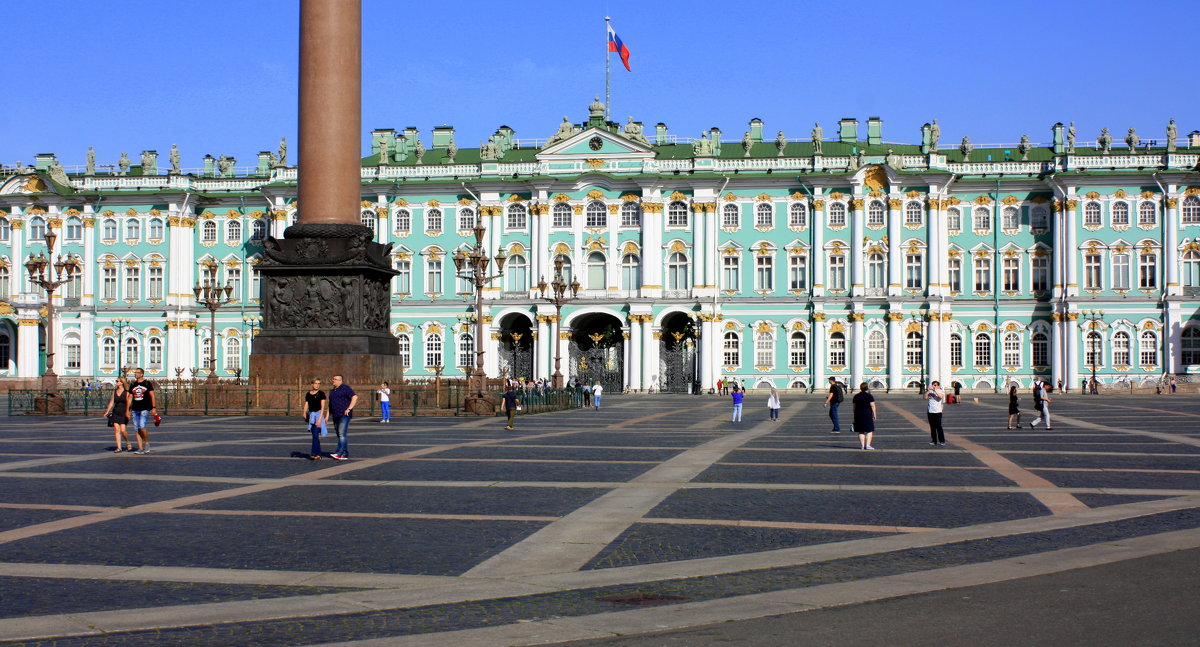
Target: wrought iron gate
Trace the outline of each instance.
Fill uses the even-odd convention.
[[[621,393],[624,387],[624,375],[622,349],[620,345],[602,346],[593,346],[586,350],[581,349],[573,339],[569,347],[569,357],[570,363],[569,376],[590,384],[600,381],[606,391],[610,393]]]
[[[505,376],[512,378],[533,378],[533,361],[531,344],[514,343],[510,340],[501,343],[499,353],[499,365]]]
[[[665,334],[660,347],[660,389],[664,392],[687,393],[696,380],[696,346],[690,339],[684,339],[682,335],[677,338],[673,335]]]

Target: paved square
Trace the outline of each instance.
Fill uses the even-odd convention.
[[[291,417],[171,418],[152,432],[152,454],[113,453],[110,433],[98,419],[11,417],[0,445],[0,644],[89,645],[115,644],[284,645],[380,641],[401,645],[513,645],[565,641],[859,602],[956,586],[964,575],[995,581],[1200,546],[1200,400],[1190,396],[1065,396],[1054,399],[1054,430],[1006,430],[1005,399],[987,395],[947,408],[947,446],[929,446],[921,400],[908,394],[881,394],[874,451],[860,451],[856,433],[832,434],[819,396],[789,395],[780,422],[768,421],[763,396],[750,396],[744,422],[730,423],[727,397],[607,395],[602,411],[580,410],[520,417],[513,433],[497,418],[356,420],[350,430],[351,461],[307,460],[309,437]],[[640,610],[626,602],[664,605]]]

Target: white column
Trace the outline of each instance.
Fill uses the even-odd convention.
[[[633,372],[632,361],[635,356],[632,348],[633,342],[633,324],[630,323],[629,330],[622,333],[623,371],[623,391],[628,391],[632,390],[632,374]]]
[[[691,284],[693,294],[704,286],[704,276],[706,272],[705,262],[707,258],[705,251],[707,247],[706,234],[707,211],[702,203],[694,203],[695,209],[693,213],[692,232],[693,243],[692,248],[692,259],[693,263]]]
[[[12,254],[10,272],[10,293],[14,294],[26,291],[27,281],[27,273],[23,265],[26,260],[23,250],[26,232],[24,227],[25,223],[21,214],[20,206],[14,205],[10,209],[11,236],[10,237]]]
[[[887,313],[888,322],[887,326],[888,342],[888,361],[889,389],[894,390],[903,389],[904,385],[903,381],[904,355],[903,351],[906,334],[901,328],[901,320],[905,317],[901,311]]]
[[[863,222],[864,218],[863,209],[864,202],[858,195],[851,200],[851,238],[849,242],[851,253],[851,259],[849,268],[851,289],[851,295],[856,297],[864,295],[865,291],[864,287]],[[856,380],[854,385],[848,385],[854,389],[860,380]]]
[[[657,354],[654,350],[656,346],[653,334],[652,317],[648,315],[643,315],[643,322],[641,327],[642,337],[641,351],[642,373],[642,389],[647,390],[654,385],[653,380],[657,380]]]
[[[620,219],[620,201],[610,206],[617,208],[614,212],[611,208],[607,218],[608,225],[606,235],[607,239],[606,260],[606,276],[605,285],[608,295],[619,295],[621,286],[620,264],[621,256],[621,250],[618,238],[618,227]],[[628,371],[628,363],[626,366]]]
[[[1179,278],[1179,230],[1180,226],[1178,205],[1179,195],[1167,195],[1164,223],[1164,238],[1163,261],[1165,265],[1165,293],[1169,296],[1174,296],[1182,294]],[[1174,184],[1167,188],[1174,192]]]
[[[712,343],[714,334],[713,315],[701,314],[700,341],[698,349],[699,357],[700,387],[706,391],[714,386],[713,369],[714,364]]]
[[[1068,298],[1078,296],[1079,290],[1078,286],[1077,247],[1077,238],[1076,231],[1078,202],[1072,199],[1065,204],[1064,221],[1065,245],[1063,251],[1066,261],[1066,275],[1065,287]],[[994,260],[999,261],[998,257]]]
[[[378,194],[375,207],[377,216],[376,221],[376,241],[382,244],[386,244],[391,242],[392,232],[390,213],[387,201],[387,196],[383,194]],[[272,215],[268,214],[266,218],[270,219]]]
[[[718,226],[720,218],[720,202],[716,201],[706,220],[706,245],[703,251],[706,259],[705,268],[704,285],[712,289],[714,294],[717,289],[718,283],[719,262],[717,248],[719,243]],[[715,196],[713,200],[719,200],[719,196]]]
[[[39,316],[36,311],[18,313],[16,365],[16,376],[26,378],[38,377],[39,371]]]
[[[90,312],[81,312],[78,320],[81,349],[80,358],[80,375],[84,377],[96,375],[96,359],[95,348],[90,345],[96,341],[95,334],[95,315]]]
[[[851,337],[846,341],[851,361],[851,383],[847,386],[853,392],[863,380],[865,360],[865,352],[864,313],[852,312],[850,316],[851,322]],[[856,247],[861,248],[861,244]]]
[[[926,354],[924,358],[928,371],[927,381],[939,380],[946,387],[946,382],[943,378],[944,373],[941,364],[941,341],[944,336],[940,313],[933,313],[925,328],[924,350]]]
[[[660,193],[656,190],[651,192],[650,198],[656,201],[650,204],[657,204],[654,212],[645,212],[642,217],[641,238],[643,245],[641,258],[642,262],[642,277],[643,287],[641,291],[641,297],[660,297],[662,293],[663,281],[663,265],[665,261],[662,248],[663,232],[665,225],[665,205],[660,200]],[[645,374],[648,380],[650,374]]]
[[[1066,381],[1065,366],[1065,352],[1067,345],[1064,335],[1064,324],[1061,313],[1055,312],[1052,316],[1051,357],[1051,380],[1056,386],[1059,380]],[[1131,354],[1133,349],[1131,345]]]
[[[930,197],[927,202],[927,254],[926,259],[927,285],[927,294],[932,297],[943,295],[948,296],[949,289],[943,286],[946,282],[946,268],[948,256],[948,247],[945,241],[944,225],[938,199]]]
[[[897,196],[892,196],[889,201],[888,218],[888,280],[887,295],[892,296],[898,296],[902,294],[902,272],[904,259],[901,245],[904,234],[902,227],[900,209],[903,201]]]
[[[95,239],[95,215],[94,206],[90,204],[84,204],[82,216],[84,239],[83,266],[80,278],[81,286],[81,306],[95,306],[96,282],[98,273],[96,264]],[[92,371],[96,365],[94,351],[88,352],[85,345],[81,352],[81,359],[89,364]],[[82,344],[93,338],[89,333],[88,337],[80,339]],[[172,267],[169,262],[166,269],[168,273],[172,273]],[[95,374],[84,371],[84,375]]]
[[[826,367],[828,359],[826,345],[826,332],[825,313],[815,312],[813,316],[813,323],[811,332],[810,361],[815,369],[813,373],[815,383],[810,385],[816,393],[824,388],[826,380]]]
[[[642,330],[644,326],[641,315],[631,314],[629,318],[630,323],[629,342],[631,346],[630,358],[626,364],[629,376],[628,385],[631,390],[636,391],[642,389],[642,365],[640,359],[643,347]]]
[[[532,349],[535,360],[535,372],[538,377],[550,378],[553,373],[553,349],[549,331],[550,327],[548,316],[538,314],[536,318],[536,326],[535,337]]]
[[[1066,334],[1066,351],[1065,384],[1072,389],[1079,389],[1079,343],[1078,313],[1072,312],[1067,314],[1067,321],[1063,322]]]
[[[1181,306],[1180,302],[1167,302],[1166,307],[1163,311],[1163,327],[1162,334],[1164,359],[1160,362],[1163,372],[1174,374],[1181,371],[1180,355],[1181,347],[1182,317]]]

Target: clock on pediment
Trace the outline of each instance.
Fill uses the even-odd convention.
[[[589,146],[591,150],[595,151],[599,151],[604,145],[604,141],[598,136],[593,136],[589,141]]]

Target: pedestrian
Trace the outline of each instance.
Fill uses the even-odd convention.
[[[328,395],[329,416],[334,425],[338,440],[336,451],[330,457],[336,460],[348,460],[348,427],[352,419],[352,412],[358,400],[357,394],[350,386],[343,383],[342,375],[334,375],[331,379],[333,386]]]
[[[925,394],[927,405],[927,418],[929,423],[931,438],[930,445],[946,445],[942,423],[943,411],[946,395],[938,380],[933,380]]]
[[[582,402],[581,407],[586,408],[592,406],[592,389],[590,384],[585,380],[582,385]]]
[[[779,413],[781,406],[780,397],[776,387],[773,384],[770,388],[770,393],[767,400],[767,404],[770,416],[770,420],[778,421],[779,417]]]
[[[1038,417],[1031,422],[1031,428],[1035,428],[1038,424],[1044,420],[1047,430],[1052,430],[1049,404],[1052,400],[1049,396],[1049,384],[1044,385],[1038,382],[1034,388],[1035,408],[1038,412]]]
[[[137,434],[138,448],[134,454],[145,454],[150,453],[147,425],[152,412],[157,419],[156,404],[156,397],[153,384],[144,378],[144,371],[141,367],[134,371],[135,381],[128,386],[132,401],[130,405],[131,419]]]
[[[388,381],[383,381],[377,391],[380,399],[381,415],[380,423],[390,423],[390,397],[391,391]]]
[[[722,395],[723,395],[722,386],[723,388],[723,381],[722,379],[718,379],[716,385],[716,390],[717,394]]]
[[[829,416],[832,422],[833,426],[831,433],[840,433],[839,406],[843,402],[845,395],[844,391],[841,386],[837,381],[835,377],[829,377],[830,386],[827,396],[823,403],[823,407],[827,407],[830,409]]]
[[[1060,377],[1057,381],[1057,389],[1059,393],[1063,393],[1063,388],[1064,386],[1063,381]]]
[[[1176,394],[1177,390],[1177,384],[1176,377],[1172,376],[1169,383],[1170,387],[1170,394]]]
[[[852,399],[853,410],[854,430],[859,434],[861,449],[866,450],[875,450],[872,444],[875,420],[877,414],[874,396],[869,393],[867,381],[859,384],[860,391]]]
[[[327,396],[321,389],[321,381],[313,378],[310,390],[306,392],[304,399],[303,415],[312,437],[309,460],[322,460],[322,454],[320,438],[328,433],[326,422],[328,415],[327,402]]]
[[[516,411],[520,410],[520,401],[511,384],[510,384],[503,398],[502,404],[507,416],[507,425],[504,429],[513,430]]]
[[[1012,384],[1009,389],[1008,412],[1008,424],[1007,429],[1011,430],[1015,428],[1020,428],[1020,422],[1021,414],[1019,408],[1018,388],[1016,384]]]
[[[954,394],[954,399],[955,403],[959,403],[959,400],[961,388],[961,383],[955,379],[952,383]]]
[[[732,422],[741,422],[744,394],[736,383],[732,387],[732,401],[733,405],[732,414]]]
[[[127,431],[128,417],[129,393],[126,387],[126,381],[124,377],[120,377],[117,381],[116,388],[111,396],[103,416],[109,419],[109,423],[114,429],[115,448],[114,453],[122,453],[122,439],[124,439],[126,452],[133,451]]]
[[[1098,395],[1099,382],[1096,378],[1092,378],[1090,382],[1090,391],[1092,395]]]
[[[603,387],[600,381],[598,379],[592,388],[592,401],[594,410],[599,410],[601,403],[601,399],[603,392]]]

